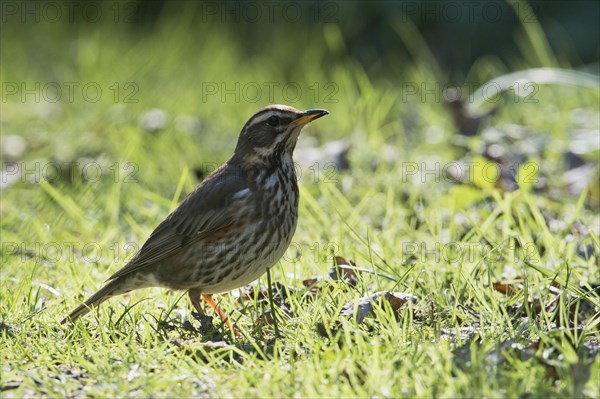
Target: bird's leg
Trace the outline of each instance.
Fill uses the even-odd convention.
[[[226,326],[230,329],[232,329],[232,326],[227,314],[220,309],[217,304],[213,299],[211,295],[207,294],[201,294],[202,299],[207,302],[220,317],[225,323]]]
[[[200,290],[193,288],[189,290],[188,291],[189,299],[197,313],[201,315],[205,315],[204,311],[201,306],[199,301],[201,294]]]
[[[273,317],[275,336],[276,339],[280,337],[277,320],[277,315],[274,302],[273,290],[271,278],[270,273],[270,268],[267,268],[267,282],[268,286],[269,300],[271,308],[271,312]]]
[[[197,312],[201,315],[206,315],[202,308],[199,301],[200,297],[209,304],[225,323],[228,328],[233,331],[235,336],[238,337],[242,334],[234,327],[232,325],[226,313],[221,310],[213,299],[211,295],[207,294],[201,294],[201,291],[198,289],[189,289],[188,292],[190,300],[193,306]]]

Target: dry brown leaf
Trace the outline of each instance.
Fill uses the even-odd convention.
[[[417,297],[411,294],[385,291],[380,291],[363,297],[356,300],[349,301],[343,305],[340,315],[354,317],[359,324],[363,321],[365,317],[371,313],[375,304],[380,303],[382,299],[387,301],[395,312],[406,303],[416,301]]]
[[[343,281],[348,285],[352,287],[356,286],[358,283],[358,277],[355,263],[351,260],[347,260],[340,256],[336,256],[334,260],[334,266],[330,269],[329,273],[329,277],[334,281]]]
[[[505,295],[514,295],[523,289],[523,285],[519,283],[517,284],[503,283],[499,282],[496,282],[492,284],[492,285],[495,291],[499,292]]]

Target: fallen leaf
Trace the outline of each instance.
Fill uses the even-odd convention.
[[[523,289],[523,284],[519,283],[518,284],[512,283],[504,283],[496,282],[492,284],[492,285],[495,291],[499,292],[505,295],[514,295],[516,294]]]
[[[348,261],[344,258],[340,256],[336,256],[334,260],[334,266],[330,270],[328,276],[334,281],[341,281],[345,282],[350,286],[355,287],[358,283],[358,276],[356,272],[358,269],[353,261]]]
[[[345,316],[355,317],[358,324],[362,323],[365,317],[373,311],[374,305],[381,303],[382,299],[387,301],[395,312],[397,310],[405,304],[409,302],[416,302],[417,297],[411,294],[401,293],[397,292],[381,291],[382,292],[377,292],[358,299],[349,301],[343,305],[340,315]]]

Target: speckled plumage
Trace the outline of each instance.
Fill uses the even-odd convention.
[[[196,297],[202,294],[213,294],[232,290],[255,280],[280,259],[290,243],[297,224],[299,195],[292,155],[300,131],[305,124],[328,113],[323,110],[311,110],[303,112],[287,106],[275,105],[260,110],[244,125],[234,153],[230,160],[201,183],[152,233],[140,250],[127,265],[110,277],[105,286],[70,314],[63,322],[74,321],[109,298],[138,288],[161,287],[189,291],[192,304],[200,311]],[[277,119],[278,125],[271,125]]]

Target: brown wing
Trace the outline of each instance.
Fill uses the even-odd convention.
[[[249,187],[239,170],[231,170],[224,166],[206,179],[191,193],[180,204],[151,234],[140,250],[128,264],[110,277],[111,280],[139,270],[174,255],[183,248],[205,237],[216,230],[229,226],[234,222],[233,206],[234,194]]]

